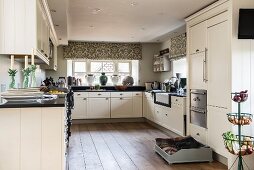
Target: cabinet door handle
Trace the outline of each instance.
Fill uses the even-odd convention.
[[[85,100],[87,100],[87,98],[82,99]]]
[[[195,135],[200,136],[200,134],[198,133]]]
[[[120,98],[121,101],[123,98]]]
[[[102,94],[99,93],[98,95],[100,96]]]
[[[208,81],[207,76],[207,53],[208,49],[206,47],[205,49],[205,59],[203,61],[203,70],[204,74],[203,72],[204,82],[207,82]]]
[[[82,94],[77,94],[79,96]]]
[[[199,49],[196,49],[196,52],[199,52]]]
[[[107,101],[109,98],[106,98]]]
[[[124,94],[120,93],[121,96]]]

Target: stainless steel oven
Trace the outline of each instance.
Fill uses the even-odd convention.
[[[207,91],[205,90],[192,89],[190,92],[190,121],[191,123],[202,127],[207,128]]]

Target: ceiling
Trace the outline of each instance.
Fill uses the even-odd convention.
[[[90,41],[123,42],[159,42],[163,40],[178,28],[184,26],[184,18],[217,0],[48,0],[53,20],[59,40],[60,44],[67,44],[68,40],[83,41]]]

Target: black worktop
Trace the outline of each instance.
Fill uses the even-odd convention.
[[[84,92],[82,91],[89,92],[99,92],[97,91],[103,92],[101,91],[110,92],[119,92],[119,90],[116,90],[115,86],[102,86],[101,85],[100,90],[90,90],[90,86],[73,86],[71,87],[74,92]],[[143,86],[128,86],[126,90],[125,90],[126,92],[131,91],[145,91],[145,87]],[[120,91],[123,92],[125,91]]]
[[[56,98],[58,99],[46,100],[40,100],[40,102],[35,101],[15,102],[8,102],[4,104],[0,104],[0,108],[26,108],[30,107],[28,108],[35,107],[65,107],[65,98]]]

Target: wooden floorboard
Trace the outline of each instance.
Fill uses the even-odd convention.
[[[212,163],[199,163],[177,164],[170,165],[157,154],[153,150],[155,142],[155,138],[159,137],[161,138],[165,138],[169,137],[161,131],[148,124],[149,123],[112,123],[90,124],[81,124],[72,126],[72,135],[70,139],[69,154],[68,158],[69,170],[119,170],[117,169],[126,170],[197,170],[225,170],[227,167],[215,161]]]

